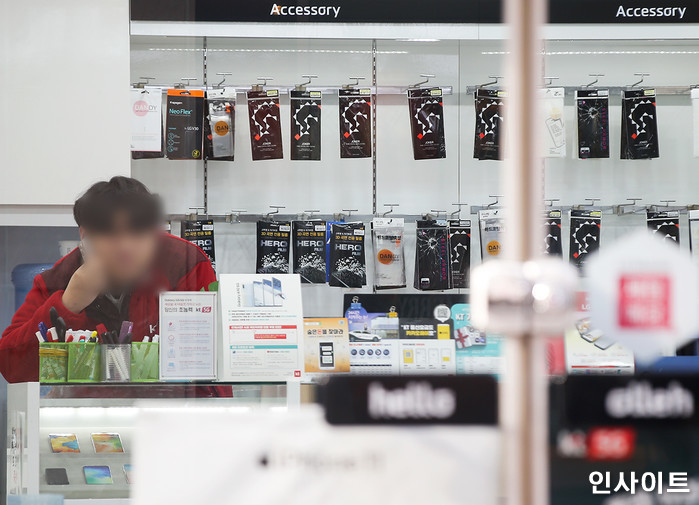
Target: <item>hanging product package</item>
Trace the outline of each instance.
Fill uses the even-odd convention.
[[[699,210],[689,210],[688,215],[689,233],[690,241],[689,245],[692,259],[695,265],[699,266]]]
[[[339,112],[340,134],[340,158],[368,158],[372,156],[371,117],[371,88],[344,88],[339,90]]]
[[[235,89],[228,88],[211,90],[207,92],[207,110],[208,116],[205,122],[205,152],[208,159],[213,160],[234,161],[235,115]]]
[[[584,210],[572,209],[570,215],[570,244],[569,259],[577,268],[583,268],[590,254],[596,252],[599,248],[601,225],[601,212],[598,210]]]
[[[448,226],[451,284],[451,288],[468,288],[470,285],[470,265],[471,243],[471,220],[450,220]]]
[[[274,273],[283,274],[289,274],[290,249],[289,244],[291,232],[291,226],[290,222],[265,221],[257,221],[257,250],[256,273],[261,274],[270,274]]]
[[[544,253],[548,255],[562,256],[562,214],[560,210],[551,209],[545,212],[544,217],[544,236],[545,240],[544,245]]]
[[[679,244],[680,240],[680,220],[679,211],[649,211],[647,213],[647,225],[652,234],[664,240],[672,243]]]
[[[268,90],[266,91],[251,91],[247,92],[252,156],[253,161],[283,158],[282,139],[280,115],[279,90]]]
[[[504,230],[504,221],[501,209],[485,209],[478,212],[481,249],[481,260],[485,261],[499,256],[501,252],[501,246],[502,234]]]
[[[401,288],[406,286],[406,279],[404,249],[404,218],[374,218],[372,222],[372,238],[374,257],[374,288],[378,290],[385,289]]]
[[[553,88],[540,89],[540,105],[543,115],[542,125],[544,130],[543,134],[544,144],[544,157],[549,158],[564,158],[566,155],[566,134],[564,118],[563,114],[564,110],[564,105],[565,89],[560,87]]]
[[[322,284],[326,282],[326,221],[294,221],[292,225],[293,247],[293,273],[299,274],[303,283],[313,283]]]
[[[214,230],[214,224],[213,220],[208,219],[206,220],[186,220],[181,222],[181,230],[180,237],[198,246],[208,257],[214,269],[216,268],[215,255]]]
[[[200,90],[169,89],[167,99],[166,144],[166,152],[168,159],[202,159],[203,135],[204,98],[204,92]]]
[[[144,88],[132,88],[130,92],[131,106],[131,137],[130,148],[132,152],[141,152],[162,153],[162,88],[146,87]]]
[[[654,89],[636,89],[622,92],[622,118],[621,159],[650,159],[659,157],[659,150],[656,105],[656,94]]]
[[[414,160],[446,158],[446,153],[444,129],[444,115],[441,88],[420,88],[407,90]]]
[[[691,95],[693,112],[693,149],[694,157],[699,157],[699,88],[694,87],[691,91]]]
[[[501,148],[502,138],[502,130],[504,103],[503,99],[506,95],[505,91],[481,88],[475,92],[476,125],[475,129],[474,158],[481,160],[498,160],[502,159],[502,152]]]
[[[291,90],[290,95],[291,125],[291,160],[310,160],[319,161],[321,157],[321,91],[303,91]]]
[[[350,288],[357,288],[366,285],[366,267],[364,241],[365,233],[364,223],[336,223],[331,226],[330,247],[330,286]]]
[[[415,270],[414,283],[415,289],[426,291],[431,290],[445,290],[451,287],[449,248],[449,234],[446,221],[442,220],[435,221],[429,220],[417,221],[416,240]]]
[[[578,148],[578,158],[583,159],[609,158],[609,89],[582,89],[576,91],[575,99],[576,105],[578,136],[577,144]]]

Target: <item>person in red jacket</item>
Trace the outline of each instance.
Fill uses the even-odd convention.
[[[54,306],[69,328],[76,330],[95,330],[99,322],[111,330],[119,331],[123,320],[133,321],[133,341],[158,334],[159,296],[160,291],[205,291],[217,279],[208,257],[197,247],[189,242],[166,233],[161,229],[162,217],[160,200],[136,179],[115,176],[112,180],[95,183],[74,203],[74,217],[80,231],[81,245],[56,263],[53,268],[36,276],[31,290],[0,339],[0,372],[8,382],[38,381],[38,340],[35,334],[41,321],[51,326],[49,311]]]

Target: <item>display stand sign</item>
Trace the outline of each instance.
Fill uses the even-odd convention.
[[[303,317],[300,276],[296,274],[263,275],[259,274],[224,274],[220,276],[219,289],[221,307],[222,341],[219,378],[223,380],[266,381],[282,381],[300,377],[303,363]]]
[[[309,379],[324,377],[330,374],[350,373],[350,351],[348,325],[347,318],[306,318],[304,322],[304,375]]]
[[[217,307],[216,292],[163,292],[160,296],[160,376],[162,380],[216,380],[216,315]]]
[[[592,324],[607,336],[632,349],[638,359],[646,361],[663,354],[673,353],[676,348],[695,336],[699,330],[699,316],[696,309],[699,293],[697,282],[697,269],[687,252],[652,235],[645,230],[622,238],[590,261],[588,267]]]

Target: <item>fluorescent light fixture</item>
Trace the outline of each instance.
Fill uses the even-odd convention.
[[[543,54],[547,56],[555,56],[584,55],[694,55],[699,54],[699,50],[615,50],[603,51],[597,50],[592,51],[544,51]],[[481,55],[506,55],[510,53],[507,51],[482,51]]]
[[[207,48],[207,52],[228,52],[251,53],[300,53],[323,54],[372,54],[372,50],[349,50],[303,49],[233,49]],[[149,48],[148,51],[183,52],[204,52],[203,48]],[[408,51],[377,51],[377,54],[408,54]]]
[[[440,40],[441,39],[431,38],[400,38],[395,40],[403,42],[439,42]]]

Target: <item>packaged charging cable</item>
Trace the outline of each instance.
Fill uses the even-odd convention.
[[[266,91],[249,91],[247,94],[252,156],[253,161],[276,159],[283,159],[279,96],[279,90],[268,90]]]
[[[340,158],[368,158],[372,156],[372,147],[371,130],[372,126],[371,115],[371,88],[344,88],[339,90],[339,112],[340,134]]]
[[[166,154],[169,159],[202,159],[203,137],[204,95],[203,90],[169,89],[167,99],[166,148]]]
[[[656,106],[656,94],[654,89],[635,89],[622,92],[622,118],[621,159],[650,159],[659,157],[659,151]]]
[[[208,119],[205,124],[205,142],[207,159],[216,160],[234,161],[235,115],[235,104],[236,97],[234,89],[225,88],[213,90],[207,92],[207,99]]]
[[[470,285],[470,266],[471,244],[471,220],[450,220],[448,224],[449,248],[450,262],[451,284],[451,288],[468,288]]]
[[[257,221],[257,252],[256,273],[261,274],[269,274],[274,273],[285,274],[289,273],[290,248],[289,243],[291,232],[291,226],[290,222],[265,221]]]
[[[672,243],[679,244],[680,240],[680,234],[679,211],[649,211],[647,213],[647,224],[648,228],[654,235]]]
[[[544,133],[543,135],[544,143],[544,157],[551,158],[564,158],[566,155],[566,134],[564,118],[563,114],[564,110],[564,105],[565,89],[560,87],[540,89],[540,105],[542,109]]]
[[[364,241],[365,231],[364,223],[338,223],[332,224],[332,230],[330,238],[330,275],[329,286],[355,288],[366,285],[366,267]]]
[[[481,260],[485,261],[499,256],[501,252],[501,237],[504,230],[504,221],[501,209],[486,209],[479,211],[478,215],[479,221],[480,241],[481,245]]]
[[[321,91],[303,91],[291,90],[290,95],[291,125],[291,160],[310,160],[319,161],[321,157]]]
[[[446,158],[446,152],[444,132],[444,115],[441,88],[420,88],[407,90],[414,160]]]
[[[503,99],[506,95],[505,91],[492,89],[480,88],[475,92],[476,124],[475,131],[474,158],[481,160],[498,160],[502,159],[501,147],[502,139],[502,131],[504,102]]]
[[[198,246],[208,257],[214,269],[216,268],[215,255],[214,232],[214,221],[209,219],[207,220],[186,220],[181,222],[181,230],[180,237]]]
[[[293,273],[299,274],[303,283],[315,283],[322,284],[326,282],[326,221],[295,221],[292,223],[293,241]]]
[[[598,210],[584,210],[572,209],[570,216],[570,244],[569,259],[577,268],[583,268],[589,254],[596,252],[599,248],[601,225],[601,212]]]
[[[374,218],[372,222],[372,237],[374,257],[374,288],[378,290],[385,289],[401,288],[406,286],[406,279],[404,249],[404,218]]]
[[[545,238],[544,247],[544,253],[549,255],[562,256],[562,214],[560,210],[551,209],[545,212],[544,219],[544,234]]]
[[[583,159],[609,158],[609,89],[582,89],[575,92],[578,134],[578,158]]]
[[[450,288],[451,284],[449,245],[449,235],[446,220],[422,220],[417,222],[415,268],[414,285],[415,289],[426,291],[431,290],[445,290]]]

